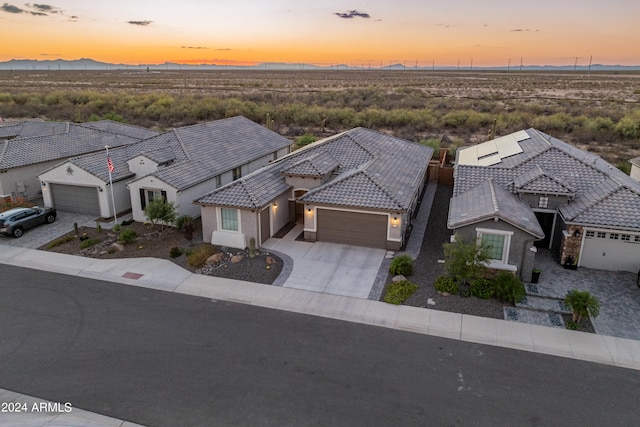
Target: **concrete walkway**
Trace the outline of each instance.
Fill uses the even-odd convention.
[[[415,307],[390,305],[383,302],[277,286],[272,286],[193,274],[169,261],[151,258],[141,258],[102,260],[7,246],[3,246],[0,252],[0,263],[154,289],[299,313],[453,339],[581,360],[640,370],[640,341],[574,331],[446,312]],[[69,414],[56,414],[55,419],[38,413],[19,418],[19,423],[15,423],[9,418],[0,418],[1,425],[41,426],[50,425],[103,425],[120,426],[131,425],[120,420],[104,419],[84,423],[73,417],[79,412],[75,409]],[[82,412],[80,418],[87,414]]]

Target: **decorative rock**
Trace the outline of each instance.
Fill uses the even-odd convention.
[[[390,255],[392,258],[395,254],[395,252],[390,250],[386,252],[387,257],[388,256]]]
[[[112,248],[118,251],[120,251],[119,252],[124,250],[124,246],[122,244],[115,242],[111,245],[111,249]]]
[[[392,282],[394,283],[402,281],[406,281],[408,279],[405,276],[401,275],[397,275],[392,278]]]
[[[209,265],[211,264],[215,264],[221,262],[224,256],[225,255],[221,252],[218,252],[209,257],[206,261],[205,264]]]
[[[268,265],[272,265],[276,264],[276,261],[271,257],[266,257],[266,264]]]
[[[429,305],[436,305],[436,303],[432,298],[428,298],[427,303]]]
[[[385,254],[385,259],[391,259],[395,256],[393,255],[391,255],[387,254],[386,256]]]
[[[241,261],[244,257],[244,256],[240,254],[238,255],[234,255],[230,260],[231,263],[237,263]]]

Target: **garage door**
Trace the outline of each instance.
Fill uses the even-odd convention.
[[[355,245],[380,248],[386,248],[387,242],[387,224],[388,216],[384,215],[370,214],[323,209],[317,209],[317,227],[316,240],[321,241]]]
[[[53,204],[56,210],[61,211],[80,213],[91,214],[99,216],[100,212],[98,198],[98,192],[96,187],[75,186],[58,184],[51,184],[51,188]]]
[[[614,271],[624,271],[637,272],[640,268],[640,235],[621,233],[587,231],[585,234],[584,244],[579,265],[583,267]]]

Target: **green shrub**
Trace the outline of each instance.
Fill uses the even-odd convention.
[[[573,314],[572,320],[578,324],[583,317],[590,317],[594,318],[599,315],[600,307],[598,299],[587,291],[580,291],[573,289],[567,293],[564,304],[567,308],[571,309]]]
[[[137,238],[137,234],[134,230],[130,229],[125,229],[120,232],[120,233],[118,237],[118,240],[123,243],[130,243],[136,240]]]
[[[572,320],[568,320],[565,325],[566,329],[573,330],[578,330],[580,326],[579,323]]]
[[[522,301],[525,295],[525,291],[523,283],[511,273],[506,271],[501,271],[496,276],[493,282],[494,295],[499,299],[514,304]]]
[[[76,237],[73,235],[69,235],[67,236],[61,237],[49,243],[47,246],[48,249],[51,249],[61,245],[69,242],[75,240]]]
[[[172,247],[170,251],[170,257],[172,258],[176,258],[182,255],[183,254],[183,250],[181,248],[177,247]]]
[[[441,292],[445,292],[454,295],[458,294],[459,289],[457,283],[451,277],[447,276],[439,276],[436,280],[434,284],[436,290]]]
[[[208,244],[202,244],[192,249],[188,254],[186,260],[189,265],[195,268],[202,266],[208,258],[216,252],[216,248],[212,245]]]
[[[394,257],[391,263],[389,270],[391,274],[396,275],[405,275],[403,276],[411,275],[413,270],[413,260],[410,256],[405,254],[406,255],[401,255]]]
[[[478,278],[480,279],[475,279],[471,281],[470,290],[472,295],[482,299],[488,299],[494,295],[494,291],[493,286],[490,280],[482,278]]]
[[[385,302],[398,305],[403,303],[405,301],[417,290],[418,286],[408,281],[401,281],[390,284],[387,289],[384,299]]]
[[[121,233],[119,232],[122,231],[122,226],[120,224],[116,224],[113,228],[113,232],[117,233]]]
[[[90,247],[100,242],[100,240],[98,239],[91,239],[92,238],[84,240],[80,243],[80,247],[81,249],[85,249]]]

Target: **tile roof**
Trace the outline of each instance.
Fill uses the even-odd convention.
[[[283,172],[304,164],[308,165],[315,159],[325,159],[334,158],[337,164],[336,176],[323,185],[313,189],[300,198],[301,202],[328,204],[344,206],[396,210],[408,210],[414,195],[420,184],[433,152],[431,148],[363,128],[357,128],[311,144],[249,175],[211,192],[195,202],[200,204],[230,206],[245,208],[260,208],[291,187],[286,182]]]
[[[286,175],[314,177],[324,177],[327,173],[331,172],[339,166],[338,162],[329,152],[323,151],[300,161],[285,169],[282,173]]]
[[[99,120],[101,121],[87,122],[80,125],[83,126],[116,134],[123,135],[142,140],[158,135],[158,132],[157,132],[141,127],[113,121],[109,120]]]
[[[291,141],[259,124],[241,116],[203,123],[175,129],[146,140],[142,143],[148,154],[152,155],[151,151],[166,145],[171,146],[176,160],[170,165],[151,174],[174,188],[181,190],[197,184],[256,159],[290,146]]]
[[[68,132],[68,130],[71,124],[68,122],[52,122],[40,120],[26,120],[24,121],[11,123],[0,125],[0,138],[24,138],[57,134]]]
[[[579,149],[534,129],[526,129],[529,139],[519,141],[522,152],[504,158],[498,163],[488,166],[478,166],[456,165],[454,173],[454,197],[462,195],[488,179],[492,179],[495,184],[513,192],[520,190],[551,194],[574,194],[576,198],[559,210],[567,222],[589,225],[615,226],[622,228],[640,229],[640,225],[635,222],[633,215],[620,216],[619,213],[635,209],[637,202],[636,194],[640,193],[640,184],[596,155]],[[587,209],[597,201],[602,209],[610,209],[609,216],[616,219],[604,221],[602,214],[595,209]],[[476,194],[478,198],[489,197],[485,194]],[[618,205],[611,204],[611,200],[616,200]],[[619,195],[609,199],[615,193]]]
[[[74,124],[64,124],[67,128],[65,132],[29,137],[21,137],[0,143],[0,169],[9,169],[48,161],[64,159],[79,155],[103,150],[105,146],[116,147],[132,144],[140,140],[131,137],[98,130]]]
[[[542,193],[549,194],[560,194],[573,196],[575,190],[570,185],[553,175],[546,172],[537,164],[535,167],[516,177],[513,182],[516,192]]]
[[[518,199],[503,187],[497,184],[491,179],[487,179],[472,189],[450,200],[449,213],[447,225],[449,229],[456,229],[463,226],[497,218],[523,230],[537,238],[544,238],[544,233],[528,204]]]

